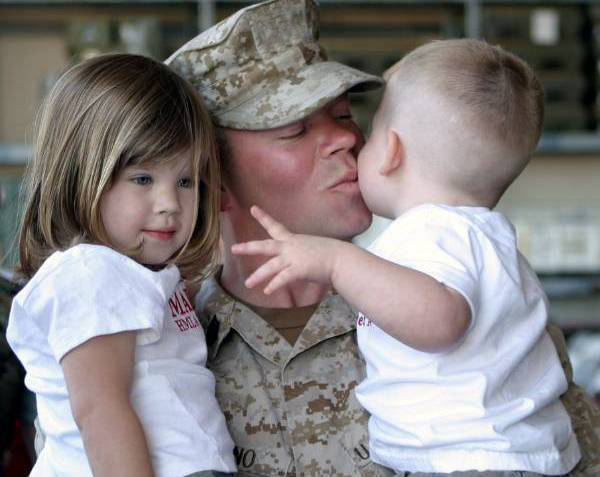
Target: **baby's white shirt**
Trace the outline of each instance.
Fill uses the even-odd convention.
[[[485,208],[424,205],[410,210],[394,221],[369,248],[371,252],[385,259],[423,272],[462,294],[470,305],[472,317],[470,328],[460,342],[445,352],[427,353],[409,347],[382,331],[367,317],[359,315],[357,322],[358,344],[366,360],[367,377],[356,389],[357,400],[371,413],[369,428],[371,457],[375,461],[396,470],[446,473],[470,470],[524,470],[550,475],[561,475],[572,469],[581,457],[568,415],[558,397],[567,390],[567,382],[552,341],[545,330],[547,319],[547,301],[539,281],[525,259],[517,250],[514,228],[503,215]]]

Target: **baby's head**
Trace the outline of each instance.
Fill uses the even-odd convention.
[[[377,172],[383,171],[386,177],[401,176],[404,182],[399,183],[402,206],[395,211],[427,202],[448,203],[452,205],[478,205],[493,207],[507,188],[526,166],[538,142],[543,123],[543,90],[532,69],[521,59],[497,46],[493,46],[478,40],[460,39],[430,42],[414,50],[384,73],[387,84],[384,96],[373,122],[372,134],[359,159],[359,168],[367,168],[366,161],[379,161]],[[364,194],[368,202],[378,202],[370,196],[368,179],[373,174],[365,175]]]
[[[144,211],[133,209],[131,203],[142,197],[150,197],[146,185],[154,182],[153,171],[163,174],[177,166],[182,173],[169,182],[179,184],[172,190],[185,191],[188,208],[184,227],[179,219],[161,220],[150,218],[142,226],[154,229],[148,240],[158,236],[162,245],[176,229],[186,231],[178,236],[175,257],[184,277],[195,276],[207,262],[213,261],[218,241],[219,171],[216,142],[211,121],[199,97],[192,87],[164,64],[142,56],[126,54],[102,55],[76,65],[63,74],[52,89],[39,113],[33,158],[26,177],[26,200],[19,240],[20,271],[29,278],[51,253],[82,243],[102,244],[113,247],[143,263],[141,242],[125,247],[116,244],[103,210],[106,199],[122,180],[127,186],[138,187],[130,197],[134,198],[112,209],[123,215],[122,226],[132,227],[137,218],[126,214],[138,215],[140,224],[150,212],[151,201],[144,199]],[[123,172],[138,169],[151,173],[136,172],[125,178]]]

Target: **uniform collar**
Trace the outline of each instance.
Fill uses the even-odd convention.
[[[356,314],[340,296],[332,291],[327,293],[311,317],[293,347],[269,324],[248,307],[231,296],[221,287],[216,278],[221,273],[217,272],[204,282],[195,299],[196,310],[208,319],[207,336],[210,358],[214,359],[222,343],[231,331],[235,330],[249,346],[266,359],[279,366],[283,366],[295,356],[324,340],[350,332],[355,330]]]

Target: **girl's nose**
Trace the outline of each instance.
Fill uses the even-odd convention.
[[[180,211],[180,206],[179,201],[178,192],[176,187],[163,187],[156,191],[155,205],[155,209],[157,213],[174,213]]]

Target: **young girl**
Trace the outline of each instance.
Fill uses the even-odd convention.
[[[203,332],[187,296],[181,279],[200,280],[202,271],[214,263],[218,238],[219,173],[214,135],[210,119],[192,87],[161,63],[136,55],[120,54],[101,56],[74,66],[59,79],[41,110],[33,161],[28,172],[26,205],[20,231],[20,271],[29,281],[13,302],[7,334],[10,345],[26,368],[26,386],[36,394],[39,420],[46,439],[31,476],[155,476],[217,475],[207,471],[234,472],[233,445],[214,395],[214,376],[205,368],[206,346]]]

